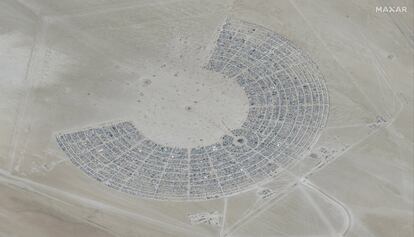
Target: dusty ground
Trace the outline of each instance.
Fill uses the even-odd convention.
[[[413,146],[414,138],[413,123],[414,21],[412,1],[346,1],[298,0],[280,1],[260,0],[212,1],[190,0],[121,0],[2,0],[0,4],[0,236],[38,237],[54,236],[290,236],[409,237],[413,235]],[[278,177],[258,189],[220,200],[200,202],[161,202],[141,199],[111,190],[88,177],[70,163],[55,144],[56,132],[88,126],[106,121],[134,120],[141,131],[153,140],[165,144],[187,146],[209,144],[224,134],[211,124],[223,121],[231,128],[237,128],[247,113],[247,100],[239,87],[231,82],[224,82],[199,68],[207,62],[217,31],[228,16],[262,25],[287,37],[312,56],[325,77],[330,97],[329,121],[312,151],[319,159],[306,159],[287,174]],[[216,212],[219,225],[191,222],[189,215]],[[375,6],[407,6],[407,13],[378,13]],[[197,113],[186,113],[185,106],[192,106]],[[271,191],[266,197],[261,190]]]

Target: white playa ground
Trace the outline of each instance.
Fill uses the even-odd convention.
[[[0,8],[0,237],[90,236],[143,237],[195,236],[230,237],[252,236],[271,237],[411,237],[414,233],[414,165],[413,161],[414,71],[414,3],[403,0],[324,1],[216,0],[2,0]]]

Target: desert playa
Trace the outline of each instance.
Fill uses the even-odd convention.
[[[414,234],[414,165],[413,161],[414,71],[414,3],[410,1],[390,1],[220,0],[2,0],[0,4],[0,237],[98,236],[123,237],[410,237]]]

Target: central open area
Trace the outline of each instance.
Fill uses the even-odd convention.
[[[137,128],[147,137],[157,143],[175,147],[188,148],[207,145],[217,142],[222,136],[229,133],[231,129],[239,128],[247,117],[249,106],[247,97],[242,87],[239,86],[236,81],[224,77],[220,74],[198,67],[176,73],[177,70],[170,69],[166,70],[161,69],[159,73],[148,81],[143,95],[140,99],[142,103],[147,103],[147,111],[139,111],[147,114],[147,117],[136,122]]]

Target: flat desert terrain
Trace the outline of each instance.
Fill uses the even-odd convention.
[[[407,0],[208,0],[1,0],[0,5],[0,237],[280,237],[413,237],[414,227],[414,2]]]

